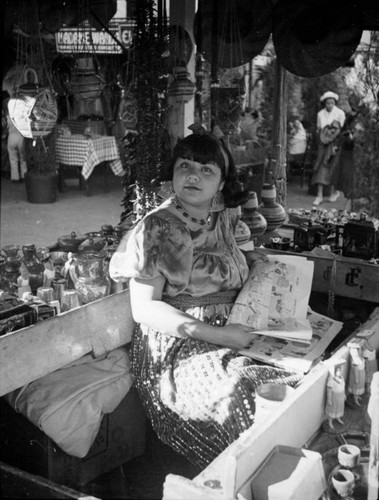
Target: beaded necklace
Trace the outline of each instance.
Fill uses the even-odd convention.
[[[200,225],[206,225],[206,224],[210,225],[212,219],[212,215],[209,213],[207,217],[204,219],[198,219],[189,215],[182,206],[177,199],[178,198],[174,198],[174,205],[177,210],[187,219],[194,223],[196,223]]]

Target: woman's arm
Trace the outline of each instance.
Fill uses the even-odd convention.
[[[134,319],[137,323],[141,323],[169,335],[185,338],[189,337],[215,344],[236,349],[241,349],[245,347],[249,344],[253,337],[250,329],[238,324],[221,327],[216,327],[196,319],[182,311],[162,301],[162,293],[165,280],[162,276],[150,280],[130,279],[130,293],[132,313]]]

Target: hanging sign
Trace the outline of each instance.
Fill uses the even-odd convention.
[[[91,27],[90,23],[83,23],[81,26],[73,28],[62,28],[55,34],[56,44],[56,49],[58,53],[103,53],[107,54],[122,53],[122,48],[127,49],[131,46],[135,22],[130,20],[123,20],[111,21],[108,26],[109,32],[105,30],[98,31]],[[121,43],[122,47],[117,42],[114,37]]]

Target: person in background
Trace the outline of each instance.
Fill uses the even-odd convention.
[[[11,182],[22,182],[27,171],[27,164],[25,150],[25,138],[19,131],[14,124],[10,117],[7,106],[6,108],[7,112],[7,116],[8,134],[7,144],[10,166]]]
[[[240,324],[225,324],[237,295],[248,278],[249,266],[245,256],[238,247],[234,235],[234,230],[238,221],[238,206],[246,200],[247,193],[242,193],[232,156],[223,141],[206,132],[199,131],[178,141],[173,153],[171,183],[164,184],[166,201],[145,216],[121,242],[110,263],[110,276],[116,280],[130,279],[130,292],[132,313],[137,325],[132,342],[132,366],[136,386],[153,427],[161,440],[199,467],[205,467],[254,423],[256,389],[261,383],[277,381],[293,386],[302,378],[298,373],[258,363],[238,353],[252,341],[252,331]]]
[[[290,120],[288,134],[289,134],[288,141],[288,152],[291,158],[298,159],[298,155],[303,155],[306,150],[307,137],[306,132],[303,125],[298,116],[295,116]]]
[[[313,169],[312,184],[317,185],[317,195],[313,203],[316,207],[323,202],[324,187],[330,186],[330,194],[326,201],[334,202],[338,199],[340,192],[334,190],[334,186],[337,179],[338,172],[339,150],[337,139],[345,122],[345,115],[344,111],[336,106],[339,98],[338,94],[328,91],[321,96],[320,101],[324,106],[317,114],[317,133],[319,137],[319,142],[316,161]]]
[[[304,127],[298,116],[294,116],[290,120],[288,124],[288,142],[287,146],[288,158],[287,162],[288,170],[288,179],[291,179],[291,170],[295,171],[297,167],[304,168],[304,157],[307,147],[307,135]]]
[[[338,171],[338,179],[336,182],[336,188],[340,191],[342,191],[347,201],[345,208],[346,211],[352,211],[352,202],[356,188],[356,176],[354,152],[355,144],[354,137],[356,130],[357,122],[359,115],[359,97],[352,95],[349,97],[350,111],[347,113],[345,122],[341,132],[339,140],[340,144],[340,151]]]

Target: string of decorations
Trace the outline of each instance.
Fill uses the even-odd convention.
[[[164,166],[166,122],[166,101],[167,75],[164,70],[165,63],[162,55],[165,51],[165,36],[166,30],[159,25],[153,0],[148,0],[137,3],[136,14],[136,26],[134,38],[134,45],[135,83],[134,92],[137,103],[137,133],[131,142],[127,162],[131,173],[123,178],[123,183],[126,193],[122,202],[124,210],[121,216],[121,222],[130,214],[131,204],[133,204],[133,217],[135,221],[140,220],[146,212],[155,207],[157,203],[156,187],[154,185],[154,180],[161,176]],[[130,198],[130,179],[134,180],[133,187],[133,199]],[[163,24],[167,22],[166,10],[164,4]]]

